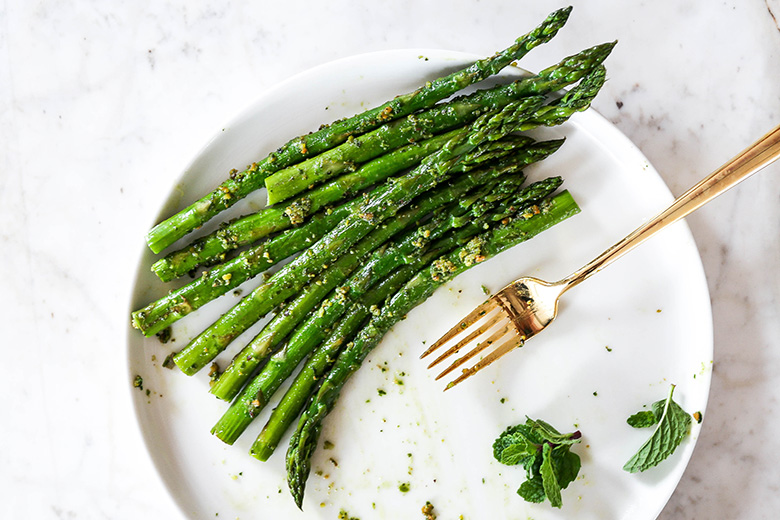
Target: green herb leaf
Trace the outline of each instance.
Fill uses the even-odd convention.
[[[527,463],[526,459],[530,458],[532,459],[536,456],[537,446],[524,439],[518,439],[517,442],[508,446],[501,452],[499,460],[502,464],[509,465],[515,465],[520,464],[526,467]]]
[[[536,452],[539,448],[544,439],[539,435],[527,424],[520,424],[506,429],[493,444],[493,452],[496,459],[503,464],[509,465],[522,464],[522,459],[528,456],[535,456]]]
[[[539,475],[535,478],[525,480],[520,486],[517,491],[518,495],[528,502],[535,503],[540,503],[544,501],[545,497],[545,493],[541,476]]]
[[[645,410],[636,413],[632,415],[627,419],[627,423],[631,426],[635,428],[643,428],[652,426],[658,423],[659,419],[654,412],[649,410]]]
[[[650,438],[641,446],[637,452],[624,466],[624,470],[633,473],[644,471],[657,465],[671,455],[690,432],[691,416],[680,407],[672,398],[675,386],[672,385],[667,399],[653,404],[654,414],[658,416],[658,422],[656,428]],[[663,402],[663,407],[657,404]]]
[[[568,447],[558,447],[553,450],[553,462],[559,485],[563,489],[567,488],[569,484],[575,480],[581,467],[581,461],[579,456],[573,452],[569,451]]]
[[[554,469],[552,453],[553,449],[549,443],[545,443],[543,447],[542,455],[541,476],[545,495],[553,507],[560,508],[562,507],[561,487],[559,483]]]
[[[532,424],[532,428],[547,441],[557,445],[578,443],[580,438],[580,432],[575,432],[567,434],[562,434],[550,425],[544,421],[527,419]]]

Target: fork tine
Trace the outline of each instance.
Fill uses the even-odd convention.
[[[448,390],[487,366],[508,352],[523,345],[526,337],[518,335],[505,342],[500,345],[493,351],[484,358],[478,362],[472,367],[468,369],[464,369],[462,374],[446,385],[444,391]]]
[[[490,298],[477,307],[469,314],[459,322],[423,353],[419,358],[424,358],[425,357],[445,343],[456,336],[462,331],[477,321],[488,312],[498,306],[498,303],[492,298]]]
[[[490,330],[498,323],[502,320],[507,319],[506,315],[500,310],[494,314],[489,313],[485,316],[490,316],[488,320],[477,328],[456,344],[443,353],[427,367],[430,369],[435,366],[448,357],[462,349],[466,345],[470,343],[478,337]]]
[[[479,343],[471,350],[459,358],[443,371],[435,378],[437,380],[448,374],[461,365],[506,335],[510,331],[511,323],[508,323],[502,327],[485,340]]]

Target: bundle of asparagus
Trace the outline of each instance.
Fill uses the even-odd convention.
[[[586,49],[537,74],[449,99],[461,90],[496,73],[537,46],[551,39],[568,19],[571,7],[554,12],[538,27],[515,41],[509,48],[376,107],[291,140],[264,159],[231,176],[209,194],[153,228],[147,236],[148,246],[157,254],[256,189],[267,188],[268,207],[226,223],[218,230],[160,258],[151,269],[165,283],[201,267],[205,269],[193,281],[132,313],[132,324],[148,337],[162,332],[180,319],[281,262],[292,258],[172,357],[182,372],[191,376],[207,366],[239,336],[272,311],[279,311],[215,379],[210,393],[232,403],[211,431],[227,444],[233,444],[302,362],[303,365],[251,448],[252,456],[266,461],[296,418],[300,417],[287,453],[288,482],[299,508],[322,422],[334,405],[345,382],[397,321],[455,275],[579,212],[569,192],[554,193],[562,181],[557,177],[523,187],[523,168],[550,155],[561,146],[562,140],[539,142],[518,133],[537,127],[557,125],[589,106],[606,79],[603,63],[615,44],[611,42]],[[569,85],[571,89],[562,96],[554,94]]]

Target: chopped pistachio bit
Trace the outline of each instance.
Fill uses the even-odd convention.
[[[422,508],[422,512],[425,520],[436,520],[436,514],[434,511],[434,507],[430,501],[426,501],[425,505]]]

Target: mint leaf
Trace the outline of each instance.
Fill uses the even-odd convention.
[[[527,502],[543,502],[546,497],[554,507],[562,507],[561,490],[565,488],[576,478],[581,465],[579,456],[569,451],[573,444],[580,442],[581,435],[579,431],[563,434],[544,421],[526,418],[526,423],[507,428],[493,443],[493,456],[500,462],[507,465],[522,465],[526,471],[526,479],[516,491]]]
[[[526,467],[530,461],[526,460],[535,458],[537,449],[535,445],[525,441],[521,441],[504,448],[498,459],[502,464],[509,465],[515,465],[520,464]]]
[[[493,444],[493,453],[495,458],[500,462],[507,465],[512,465],[521,464],[526,467],[525,459],[529,457],[535,457],[536,453],[539,449],[544,439],[532,430],[532,428],[526,424],[520,424],[506,429]]]
[[[652,426],[658,423],[659,419],[654,412],[649,410],[644,410],[646,411],[641,411],[634,414],[627,419],[627,423],[631,426],[635,428],[643,428]]]
[[[553,507],[560,508],[562,507],[561,487],[558,481],[554,468],[552,454],[553,448],[549,443],[545,443],[543,447],[542,458],[542,464],[540,470],[545,495]]]
[[[531,424],[533,429],[545,440],[555,445],[568,444],[578,443],[581,436],[579,430],[569,434],[562,434],[546,422],[539,420],[534,421],[527,417],[527,424]]]
[[[672,398],[676,385],[672,385],[666,400],[653,403],[654,412],[658,417],[658,422],[656,428],[650,438],[642,445],[634,456],[624,465],[623,469],[631,473],[644,471],[657,465],[671,455],[690,432],[691,416],[680,407]]]
[[[528,502],[535,503],[540,503],[544,501],[545,497],[545,493],[541,476],[539,474],[536,478],[525,480],[520,486],[517,491],[518,495]]]
[[[563,489],[567,488],[569,484],[575,480],[581,467],[581,461],[579,456],[568,449],[569,448],[560,447],[553,449],[553,463],[559,485]]]

